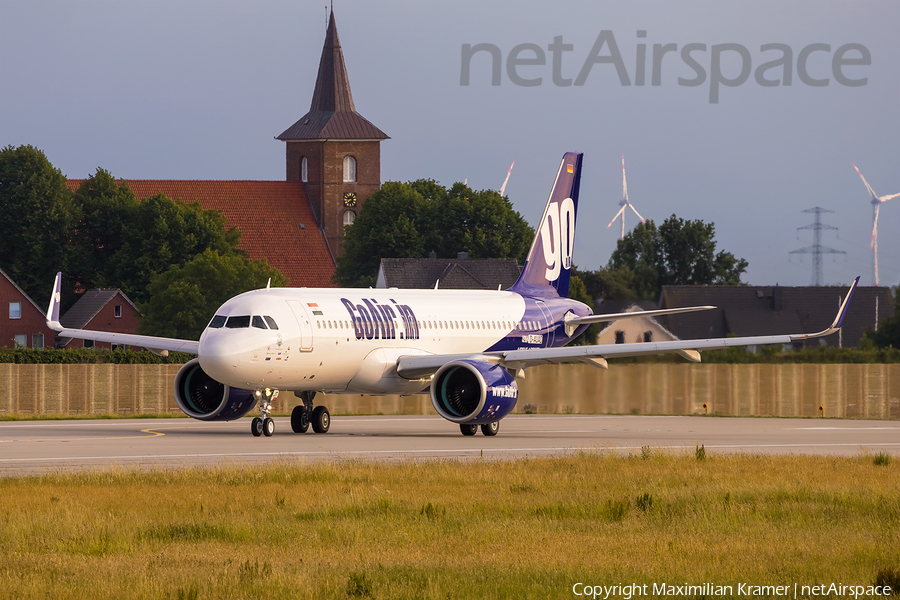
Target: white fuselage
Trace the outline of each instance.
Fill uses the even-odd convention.
[[[225,326],[206,328],[199,341],[200,366],[213,378],[232,387],[247,389],[268,388],[297,391],[313,390],[336,393],[405,394],[425,391],[431,379],[407,380],[396,375],[396,358],[405,355],[479,353],[501,342],[532,348],[546,346],[552,324],[548,315],[526,318],[526,300],[519,294],[507,291],[279,288],[251,291],[228,300],[216,313],[220,322],[225,318]],[[273,320],[279,329],[268,326]]]

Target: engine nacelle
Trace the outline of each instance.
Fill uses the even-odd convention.
[[[178,406],[184,413],[193,418],[206,421],[226,421],[235,420],[247,414],[256,404],[257,400],[252,391],[227,386],[213,379],[203,371],[199,363],[199,359],[195,358],[182,366],[176,375],[174,383],[174,393]]]
[[[433,406],[442,417],[450,421],[463,424],[484,424],[498,421],[512,411],[516,404],[518,391],[514,377],[504,368],[498,365],[476,360],[457,360],[443,366],[435,373],[430,390]]]

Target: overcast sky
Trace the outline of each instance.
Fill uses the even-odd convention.
[[[660,223],[669,215],[715,222],[718,246],[751,263],[744,280],[753,284],[809,285],[812,280],[812,255],[790,259],[789,251],[812,245],[812,230],[796,231],[814,220],[802,211],[817,205],[835,211],[824,220],[840,230],[823,234],[823,245],[848,253],[824,257],[824,283],[849,283],[856,274],[872,285],[871,199],[851,164],[855,162],[879,195],[900,192],[898,144],[900,137],[900,3],[893,1],[854,3],[833,1],[705,2],[492,2],[464,0],[441,4],[417,1],[336,2],[335,14],[357,110],[393,138],[382,143],[382,181],[433,178],[446,185],[466,179],[471,187],[499,189],[512,160],[517,161],[506,191],[516,209],[535,226],[563,151],[585,152],[575,262],[584,269],[606,265],[620,233],[618,224],[606,230],[622,196],[621,155],[625,154],[630,199],[644,217]],[[274,138],[308,111],[324,37],[325,3],[285,1],[186,1],[0,0],[0,145],[34,144],[69,178],[83,178],[101,166],[121,178],[174,179],[284,179],[284,144]],[[884,203],[878,225],[881,285],[900,284],[900,200]],[[762,86],[756,81],[757,68],[785,54],[764,44],[782,44],[789,49],[791,85]],[[493,44],[502,55],[500,86],[492,85],[491,56],[486,50],[472,56],[467,87],[461,84],[464,45]],[[612,55],[609,43],[594,51],[599,36],[615,40],[628,86],[611,63],[590,60]],[[654,87],[653,47],[675,44],[662,58]],[[751,69],[743,85],[713,85],[713,79],[737,80],[746,61]],[[646,44],[645,86],[638,85],[637,56]],[[785,79],[780,65],[759,74],[769,81]],[[508,57],[520,44],[519,64],[508,70]],[[559,35],[572,50],[548,49]],[[866,80],[864,85],[841,85],[840,80]],[[532,86],[516,85],[515,79],[541,81]],[[625,223],[630,231],[637,219],[630,212]],[[847,43],[858,45],[836,56]]]

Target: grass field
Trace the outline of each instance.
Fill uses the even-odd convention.
[[[778,585],[831,583],[873,585],[879,576],[900,579],[900,483],[897,461],[885,455],[850,458],[710,455],[701,451],[681,456],[649,448],[637,456],[579,454],[561,458],[488,461],[277,463],[261,468],[230,467],[143,472],[127,470],[0,479],[0,595],[17,598],[573,598],[572,584],[691,583]]]

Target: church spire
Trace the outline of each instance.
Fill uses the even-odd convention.
[[[344,59],[335,22],[334,12],[331,12],[324,45],[320,61],[316,84],[310,108],[310,112],[321,111],[333,112],[338,111],[355,111]]]
[[[309,112],[276,138],[283,141],[296,140],[329,139],[358,140],[362,139],[377,140],[389,139],[387,135],[359,114],[355,109],[333,11],[330,16],[313,95]]]

